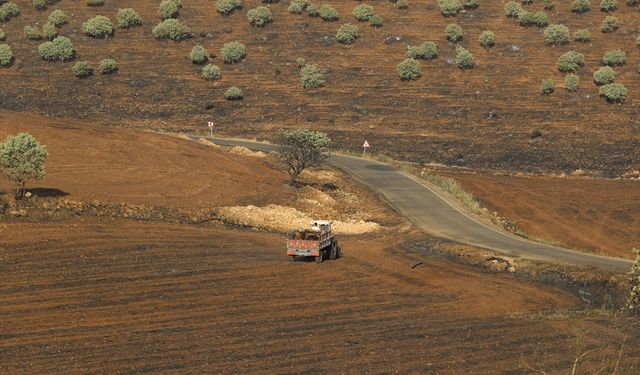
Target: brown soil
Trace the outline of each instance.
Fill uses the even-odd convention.
[[[82,35],[82,23],[97,13],[114,18],[118,8],[131,5],[125,1],[113,0],[98,8],[87,7],[83,2],[60,3],[49,8],[61,7],[72,19],[60,32],[75,42],[78,60],[90,60],[95,67],[101,58],[116,57],[121,71],[111,76],[96,75],[80,81],[70,71],[72,63],[46,63],[37,54],[38,42],[25,40],[22,29],[27,25],[44,23],[47,12],[37,12],[31,4],[22,4],[22,15],[1,26],[17,59],[11,68],[1,69],[0,107],[74,117],[120,125],[207,131],[206,121],[214,120],[217,133],[269,138],[274,128],[305,126],[328,131],[339,147],[356,151],[366,137],[374,151],[413,161],[536,172],[585,169],[608,176],[640,168],[638,104],[640,50],[635,45],[639,13],[622,2],[614,13],[620,20],[620,30],[603,35],[598,28],[605,15],[594,2],[588,14],[571,14],[568,3],[559,3],[549,14],[550,23],[565,23],[572,32],[583,27],[591,31],[592,41],[584,44],[574,43],[560,47],[545,46],[540,28],[521,27],[504,16],[504,1],[481,2],[480,7],[448,19],[442,16],[433,0],[412,0],[408,10],[398,10],[387,0],[370,0],[386,25],[377,30],[359,22],[360,36],[353,45],[346,46],[335,43],[335,32],[342,22],[355,22],[350,14],[355,2],[332,1],[342,19],[336,23],[288,13],[286,0],[270,6],[275,21],[260,30],[249,26],[245,11],[262,3],[257,0],[244,0],[244,8],[227,17],[218,14],[212,1],[186,2],[178,17],[194,29],[195,38],[180,43],[155,41],[150,32],[158,20],[156,1],[135,3],[146,24],[127,30],[118,29],[112,39],[96,40]],[[224,65],[218,56],[211,61],[222,67],[222,80],[211,83],[200,78],[200,67],[190,63],[187,53],[198,42],[217,55],[222,44],[237,39],[248,45],[248,56],[241,64]],[[629,100],[623,105],[608,104],[599,96],[591,78],[605,51],[619,48],[627,53],[627,64],[616,68],[616,80],[629,88]],[[394,68],[403,59],[407,47],[427,40],[437,41],[440,53],[438,59],[423,63],[423,77],[415,82],[400,82]],[[556,69],[556,60],[563,52],[574,49],[585,54],[586,65],[578,71],[582,88],[572,95],[562,88],[563,74]],[[451,62],[456,47],[442,37],[445,25],[456,21],[465,31],[463,44],[475,55],[476,67],[462,72]],[[302,90],[296,60],[300,57],[319,65],[327,77],[326,87],[315,90]],[[245,100],[231,103],[221,99],[224,90],[235,84],[245,92]],[[489,29],[496,33],[497,46],[490,49],[481,48],[477,40],[481,31]],[[557,91],[548,97],[538,94],[541,80],[552,77]],[[529,136],[533,128],[541,129],[543,136],[532,142]],[[530,11],[543,10],[541,1],[526,7]],[[215,105],[211,111],[204,108],[209,99]]]
[[[550,287],[542,289],[504,275],[490,274],[397,248],[394,238],[343,238],[344,258],[319,264],[301,261],[290,263],[283,254],[282,236],[203,225],[179,225],[91,218],[76,218],[54,222],[1,224],[0,272],[0,372],[5,373],[437,373],[529,373],[526,367],[567,374],[580,352],[594,350],[577,365],[582,374],[601,368],[603,357],[612,367],[621,344],[626,340],[618,373],[631,374],[638,370],[639,337],[628,334],[638,330],[636,323],[606,316],[573,316],[564,312],[578,305],[577,299]],[[425,264],[412,269],[418,259]]]

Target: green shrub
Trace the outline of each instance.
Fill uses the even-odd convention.
[[[180,21],[176,19],[167,19],[162,21],[152,29],[152,33],[156,39],[169,39],[177,41],[188,39],[192,37],[192,32],[190,28],[186,25]]]
[[[604,97],[609,102],[624,102],[627,98],[627,90],[625,86],[619,83],[610,83],[599,87],[599,95]]]
[[[383,21],[382,17],[377,15],[373,15],[369,20],[371,26],[375,28],[378,28],[383,26]]]
[[[421,59],[430,60],[436,58],[438,55],[438,50],[437,46],[434,42],[428,41],[423,43],[418,46],[412,46],[407,49],[406,57],[414,59]]]
[[[193,47],[190,53],[190,58],[193,64],[204,64],[208,59],[208,55],[206,50],[202,45],[198,44]]]
[[[602,21],[601,26],[601,30],[603,33],[607,33],[616,31],[619,27],[618,20],[618,18],[614,16],[606,16],[604,20]]]
[[[350,44],[358,37],[359,33],[358,27],[350,23],[346,23],[341,26],[338,30],[336,34],[336,40],[341,43],[346,44]]]
[[[408,7],[408,0],[398,0],[396,3],[396,7],[399,9],[407,9]]]
[[[606,67],[601,67],[593,73],[593,79],[595,83],[599,86],[607,84],[614,82],[615,76],[614,70],[608,66],[604,66]]]
[[[590,9],[590,4],[589,0],[574,0],[571,4],[571,8],[572,12],[579,13],[584,13],[589,11]]]
[[[51,40],[58,36],[57,30],[55,26],[51,23],[48,22],[43,25],[42,30],[42,36],[44,39]]]
[[[565,83],[565,87],[568,92],[575,92],[578,90],[579,86],[579,76],[575,74],[567,74],[565,77],[564,81]]]
[[[546,13],[542,11],[539,11],[533,14],[533,24],[534,24],[538,27],[543,27],[547,26],[548,22],[548,17]]]
[[[47,8],[47,5],[45,0],[32,0],[32,2],[36,10],[43,10]]]
[[[297,58],[296,62],[297,62],[299,68],[303,68],[306,64],[306,62],[304,58],[300,57],[301,58]]]
[[[565,26],[561,24],[554,24],[549,26],[544,29],[544,39],[546,44],[556,45],[560,45],[565,44],[569,42],[569,29]]]
[[[87,0],[86,2],[88,6],[90,6],[95,7],[104,5],[104,0]]]
[[[52,41],[44,42],[38,47],[38,51],[40,55],[44,60],[51,61],[67,61],[73,59],[75,55],[75,52],[73,44],[69,38],[62,36],[58,36]]]
[[[310,17],[318,17],[319,15],[319,7],[315,5],[311,4],[309,4],[306,9],[307,9],[307,12]]]
[[[461,46],[457,46],[456,49],[455,64],[461,69],[468,69],[472,68],[475,64],[474,57],[468,50]]]
[[[505,15],[509,18],[518,18],[519,13],[523,10],[521,4],[515,1],[509,1],[505,6]]]
[[[272,14],[270,10],[266,7],[261,6],[254,9],[250,9],[247,13],[247,17],[251,25],[258,27],[262,27],[268,23],[272,21]]]
[[[309,5],[309,0],[292,0],[287,10],[291,13],[297,14],[301,14]]]
[[[122,28],[128,28],[136,25],[140,25],[144,22],[138,12],[131,8],[125,8],[119,10],[117,14],[118,26]]]
[[[447,39],[448,40],[452,42],[457,42],[463,39],[463,30],[459,25],[455,24],[448,24],[445,28],[445,35]]]
[[[584,55],[580,53],[574,51],[570,51],[563,54],[558,58],[557,65],[558,70],[562,72],[575,72],[579,68],[584,65],[585,60],[584,59]]]
[[[555,5],[553,1],[551,0],[543,0],[543,5],[545,10],[550,11],[554,9],[555,7]]]
[[[13,56],[12,51],[9,45],[5,44],[0,44],[0,67],[6,67],[11,65],[13,61]]]
[[[226,43],[221,47],[221,52],[222,60],[226,63],[236,63],[241,61],[246,55],[246,49],[245,45],[237,41]]]
[[[172,0],[163,0],[160,2],[159,9],[159,14],[161,19],[177,18],[179,11],[178,4]]]
[[[518,22],[520,26],[528,26],[534,24],[534,17],[533,13],[530,12],[525,10],[521,10],[518,14],[517,16]]]
[[[544,95],[548,95],[554,92],[554,84],[552,80],[550,79],[544,79],[541,84],[540,89],[540,93]]]
[[[461,9],[462,8],[461,4],[459,0],[438,0],[438,2],[442,15],[446,17],[453,16],[457,15]]]
[[[473,9],[478,8],[479,4],[478,4],[477,0],[463,0],[463,4],[462,4],[465,9]]]
[[[330,6],[326,5],[322,5],[318,10],[318,13],[320,17],[324,20],[331,21],[337,20],[339,18],[338,13],[336,9]]]
[[[83,31],[86,35],[97,38],[104,38],[108,37],[113,34],[113,25],[112,21],[108,18],[104,16],[98,15],[88,20],[87,22],[83,23]]]
[[[313,65],[305,65],[300,71],[300,78],[303,88],[317,88],[323,86],[325,82],[324,76],[317,66],[312,64]]]
[[[495,34],[491,31],[484,31],[480,34],[479,39],[479,41],[482,46],[487,48],[491,47],[495,45]]]
[[[4,41],[6,38],[6,34],[1,28],[0,30],[0,41]]]
[[[640,5],[640,0],[627,0],[627,5],[631,7],[634,7]]]
[[[99,64],[99,70],[101,74],[111,74],[116,72],[119,70],[116,59],[106,58],[106,59],[102,59]]]
[[[73,70],[74,75],[80,78],[84,78],[89,76],[93,74],[93,69],[89,61],[78,61],[72,68],[72,72]]]
[[[617,7],[617,1],[615,0],[601,0],[600,6],[600,10],[604,12],[609,12],[614,11]]]
[[[57,27],[61,27],[67,23],[67,17],[63,11],[59,9],[56,9],[51,12],[48,17],[48,21],[52,24]]]
[[[626,60],[626,55],[624,51],[618,49],[616,50],[612,50],[605,52],[602,59],[602,63],[607,66],[621,66],[625,64]]]
[[[0,6],[0,21],[4,22],[8,21],[12,18],[18,16],[20,13],[20,9],[18,5],[12,2],[7,2],[1,5]]]
[[[359,21],[369,21],[372,16],[374,16],[374,9],[371,5],[365,4],[359,4],[353,8],[352,15]]]
[[[591,37],[591,36],[590,32],[586,29],[580,29],[582,30],[577,30],[574,34],[574,40],[577,42],[589,42]]]
[[[226,15],[230,14],[236,9],[240,8],[243,1],[239,0],[217,0],[216,3],[217,9],[221,14]]]
[[[30,40],[38,40],[42,39],[42,35],[40,30],[35,26],[34,26],[29,25],[25,26],[23,30],[26,38]]]
[[[208,64],[202,68],[202,77],[207,80],[218,80],[221,76],[221,71],[219,67],[213,64]]]
[[[397,74],[401,80],[413,80],[418,79],[421,75],[421,67],[418,61],[412,58],[407,58],[401,62],[397,66]]]
[[[224,99],[232,101],[235,100],[239,100],[243,99],[243,94],[242,90],[237,87],[233,86],[226,90],[224,94]]]

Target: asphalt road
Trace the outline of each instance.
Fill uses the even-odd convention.
[[[570,265],[627,271],[631,265],[631,261],[608,257],[599,256],[531,241],[501,230],[494,226],[482,222],[453,201],[435,187],[416,177],[403,172],[388,164],[361,158],[333,154],[329,160],[332,165],[343,170],[377,193],[398,212],[407,217],[420,228],[433,235],[463,243],[489,249],[502,254],[518,253],[523,258]],[[269,152],[275,149],[273,145],[243,140],[216,138],[208,138],[217,144],[233,146],[243,146],[251,149]]]

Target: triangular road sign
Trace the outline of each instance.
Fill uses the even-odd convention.
[[[364,140],[364,143],[362,147],[365,148],[369,148],[370,146],[368,142],[366,141],[368,140]]]

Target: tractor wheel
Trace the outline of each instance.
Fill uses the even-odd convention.
[[[292,256],[290,256],[290,262],[294,262],[296,258],[296,256],[294,255]]]
[[[331,260],[335,260],[337,257],[337,252],[338,247],[334,244],[331,248],[330,255],[329,259]]]
[[[324,260],[324,251],[320,251],[318,256],[315,259],[316,263],[322,263]]]
[[[336,257],[336,259],[341,257],[341,247],[337,246]]]

